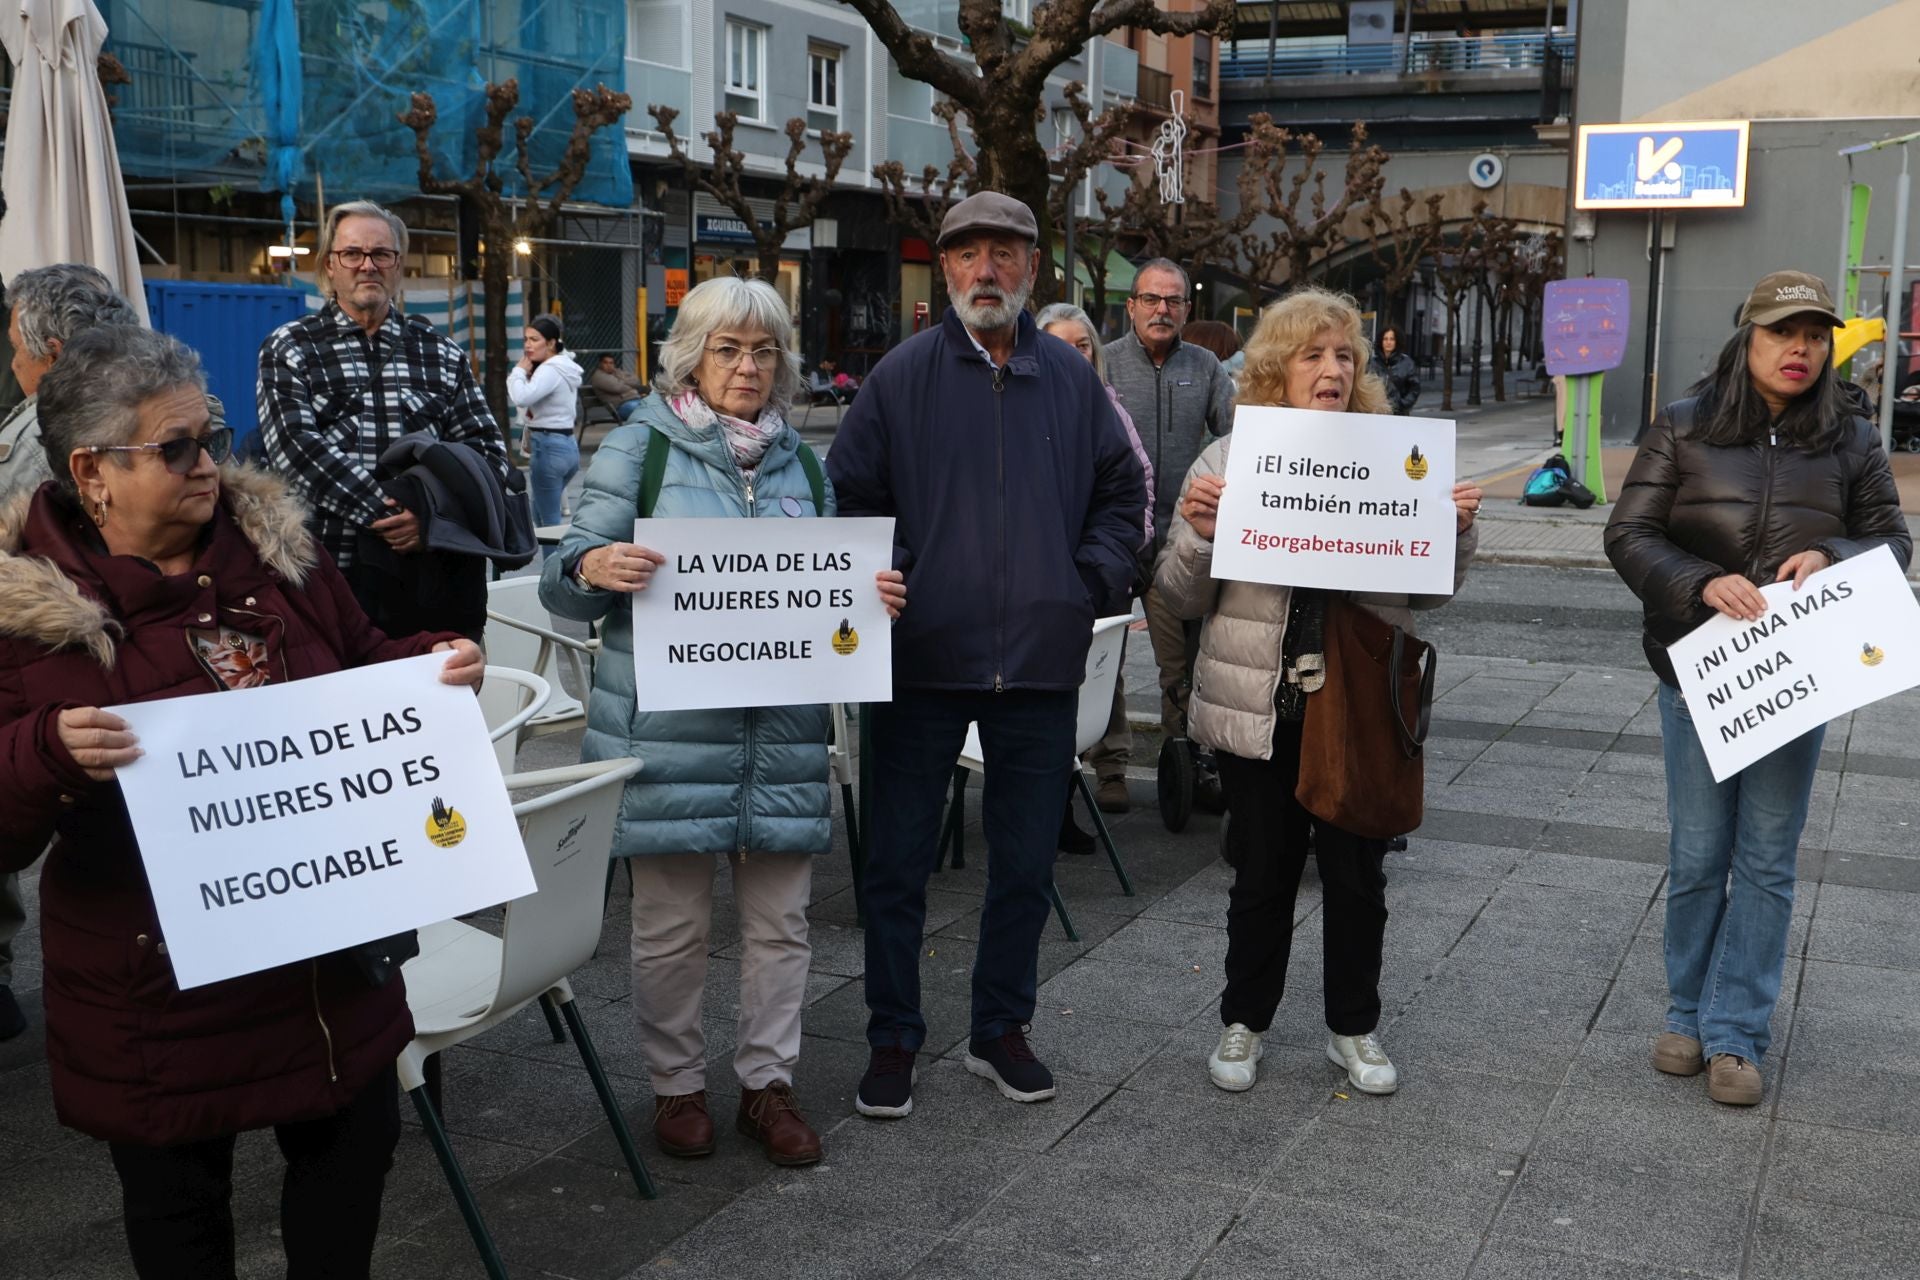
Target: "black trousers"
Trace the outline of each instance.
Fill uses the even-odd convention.
[[[281,1225],[288,1280],[366,1280],[378,1227],[384,1183],[400,1133],[396,1069],[390,1065],[346,1108],[322,1119],[275,1126],[275,1136],[287,1162],[281,1197]],[[126,1233],[135,1273],[142,1280],[231,1280],[235,1275],[235,1247],[231,1206],[231,1175],[236,1136],[227,1136],[161,1148],[112,1141],[108,1146],[122,1185]]]
[[[1378,987],[1388,911],[1385,904],[1384,841],[1362,838],[1328,825],[1307,812],[1295,798],[1300,763],[1301,723],[1281,721],[1277,727],[1270,761],[1215,753],[1231,822],[1230,839],[1236,874],[1229,896],[1226,986],[1221,1002],[1222,1025],[1242,1023],[1255,1032],[1267,1031],[1283,996],[1297,892],[1311,842],[1323,888],[1325,1020],[1332,1033],[1353,1037],[1377,1029],[1381,1007]]]

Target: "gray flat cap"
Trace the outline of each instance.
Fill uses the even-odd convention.
[[[943,218],[937,244],[942,247],[965,234],[994,234],[1015,236],[1035,244],[1039,238],[1033,212],[1022,202],[1003,193],[988,191],[972,195],[954,205]]]

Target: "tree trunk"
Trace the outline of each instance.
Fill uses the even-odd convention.
[[[761,242],[758,246],[758,259],[757,270],[758,278],[776,287],[781,263],[781,250],[785,240],[783,236],[779,241]]]
[[[1495,312],[1493,326],[1493,369],[1492,382],[1495,401],[1502,403],[1506,402],[1505,377],[1511,352],[1511,308],[1503,304]]]
[[[1458,335],[1460,319],[1460,303],[1449,300],[1446,305],[1449,322],[1443,350],[1443,388],[1442,411],[1453,411],[1453,397],[1454,367],[1458,352]]]
[[[513,237],[512,223],[503,217],[489,218],[486,250],[482,263],[484,318],[484,396],[504,439],[510,440],[511,430],[506,391],[509,346],[507,324]]]
[[[1059,299],[1061,291],[1052,256],[1054,233],[1048,209],[1051,181],[1047,155],[1039,140],[1030,112],[1006,101],[994,101],[972,116],[977,144],[978,173],[973,190],[997,190],[1023,201],[1033,213],[1038,231],[1039,262],[1032,300],[1039,307]]]

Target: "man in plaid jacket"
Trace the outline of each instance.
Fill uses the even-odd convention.
[[[377,460],[391,443],[409,431],[429,430],[443,442],[470,442],[505,480],[509,467],[502,435],[480,392],[465,352],[421,318],[404,316],[393,306],[407,248],[407,230],[400,218],[377,204],[360,200],[331,209],[320,238],[321,290],[330,299],[323,309],[282,325],[267,337],[260,350],[257,392],[261,439],[268,464],[311,506],[313,533],[347,575],[357,597],[377,624],[394,635],[425,629],[476,629],[484,620],[485,562],[467,557],[425,571],[419,518],[386,496],[374,475]],[[396,579],[393,564],[415,568],[415,572]]]

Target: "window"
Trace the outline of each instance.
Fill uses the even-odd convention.
[[[1213,37],[1205,33],[1196,33],[1193,37],[1193,91],[1196,98],[1211,99],[1213,95]]]
[[[1002,9],[1003,17],[1007,20],[1025,25],[1029,23],[1030,15],[1030,0],[1002,0]]]
[[[726,24],[726,62],[724,92],[725,108],[747,121],[762,122],[766,117],[765,80],[765,28],[730,20]]]
[[[808,54],[809,83],[808,102],[808,126],[817,130],[838,130],[840,117],[840,88],[839,77],[841,53],[837,48],[810,43]]]

